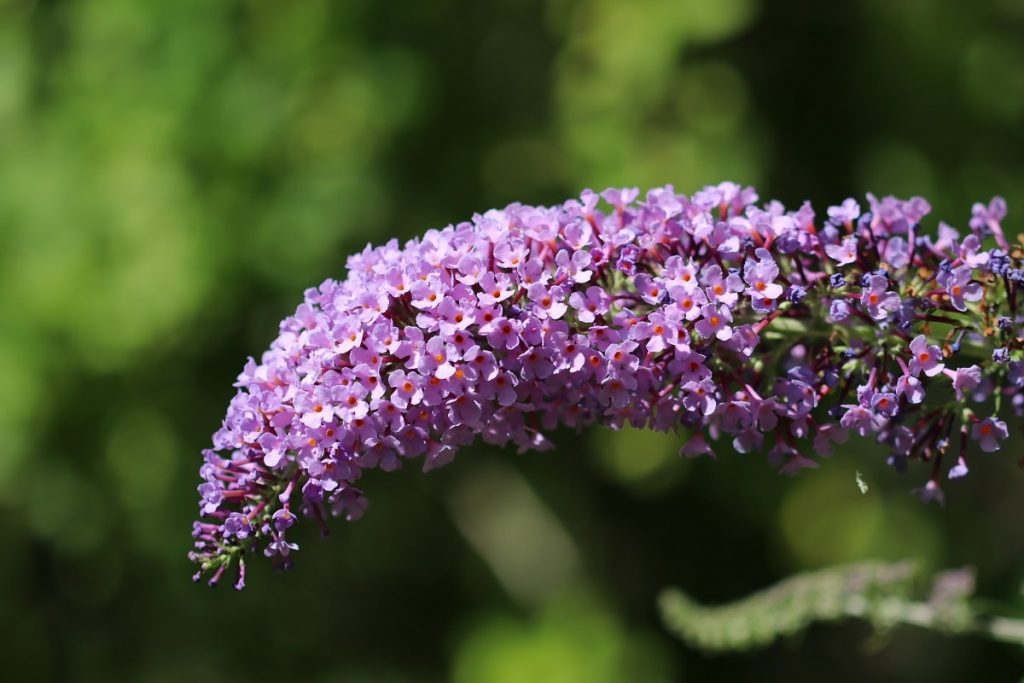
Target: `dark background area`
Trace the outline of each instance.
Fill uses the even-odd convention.
[[[864,681],[1016,681],[1024,670],[1024,653],[1010,647],[901,629],[876,642],[862,624],[823,626],[762,652],[710,658],[675,641],[659,625],[654,596],[666,585],[679,585],[704,601],[728,601],[801,569],[868,558],[915,559],[927,568],[976,565],[982,592],[1010,611],[1024,609],[1024,537],[1019,442],[973,465],[969,478],[948,487],[946,508],[923,505],[909,493],[927,473],[887,471],[878,448],[852,443],[817,470],[782,479],[758,456],[725,455],[718,461],[680,461],[675,437],[612,431],[558,434],[555,453],[518,456],[479,447],[437,473],[368,474],[371,512],[357,524],[334,523],[330,540],[302,530],[296,571],[280,576],[256,560],[243,593],[191,584],[188,560],[201,450],[220,421],[246,356],[260,354],[307,287],[343,274],[346,254],[394,236],[404,239],[508,202],[553,203],[589,187],[673,185],[685,193],[729,178],[794,207],[811,198],[819,209],[864,193],[928,196],[938,218],[965,228],[971,203],[1000,193],[1010,202],[1009,231],[1024,227],[1024,4],[1018,0],[948,3],[919,0],[861,3],[619,0],[363,2],[221,0],[40,2],[0,0],[0,648],[6,680],[457,682]],[[871,488],[862,496],[854,480],[859,469]]]

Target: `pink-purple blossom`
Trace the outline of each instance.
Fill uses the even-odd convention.
[[[1007,438],[1009,434],[1007,426],[1005,422],[995,417],[988,417],[983,420],[974,424],[972,428],[972,437],[978,444],[981,450],[988,453],[997,451],[1000,447],[1000,441]]]
[[[426,234],[401,246],[395,240],[349,257],[347,278],[312,287],[259,362],[250,359],[243,367],[224,421],[203,457],[193,559],[214,584],[234,565],[244,585],[244,555],[263,554],[288,567],[298,546],[287,537],[299,517],[324,527],[333,515],[354,521],[368,509],[360,479],[369,468],[390,471],[415,461],[426,471],[446,465],[474,440],[524,451],[551,448],[548,436],[556,427],[631,426],[679,433],[680,454],[691,457],[723,451],[760,452],[783,474],[811,468],[851,436],[874,439],[889,451],[889,462],[902,471],[909,459],[930,463],[922,498],[942,500],[939,472],[960,479],[977,451],[996,452],[1011,430],[999,410],[1019,410],[1024,402],[1020,253],[1010,250],[1002,231],[1007,209],[1000,199],[974,206],[966,238],[945,225],[934,240],[920,223],[931,210],[926,200],[867,197],[868,213],[850,198],[818,218],[809,202],[791,212],[775,201],[759,207],[755,190],[724,182],[686,197],[665,186],[642,195],[634,188],[589,192],[551,208],[514,204]],[[961,452],[947,453],[957,431]]]

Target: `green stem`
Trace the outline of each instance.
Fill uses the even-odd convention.
[[[708,651],[740,651],[767,646],[779,638],[801,632],[815,622],[832,622],[850,618],[866,619],[882,632],[900,623],[950,634],[974,634],[997,641],[1024,646],[1024,620],[979,614],[966,600],[973,589],[973,574],[966,569],[947,572],[936,576],[926,600],[913,598],[917,570],[911,563],[867,562],[799,574],[735,602],[718,606],[702,606],[677,589],[666,589],[659,600],[662,617],[670,631],[690,645]]]

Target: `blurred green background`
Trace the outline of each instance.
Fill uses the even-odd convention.
[[[880,644],[860,625],[817,627],[800,640],[742,657],[707,657],[670,639],[654,611],[658,589],[675,583],[707,602],[732,599],[800,569],[862,558],[916,558],[930,568],[975,563],[984,594],[1024,610],[1024,521],[1016,447],[977,463],[967,480],[949,487],[947,508],[921,505],[907,492],[926,475],[887,472],[878,451],[858,444],[794,480],[777,477],[760,457],[729,456],[718,463],[680,461],[674,439],[640,433],[560,434],[558,453],[517,457],[480,448],[439,473],[369,474],[372,511],[357,525],[336,524],[328,542],[305,528],[294,573],[281,576],[255,561],[244,593],[193,585],[187,560],[200,454],[223,415],[244,358],[262,352],[307,287],[343,273],[344,256],[371,241],[409,237],[509,201],[556,202],[589,187],[675,184],[682,192],[730,178],[794,206],[808,197],[822,208],[855,193],[925,194],[946,221],[964,228],[971,202],[1002,193],[1010,202],[1010,231],[1024,226],[1024,2],[665,0],[394,0],[387,2],[176,0],[172,2],[0,0],[0,645],[5,680],[414,682],[909,681],[1018,680],[1024,654],[1007,647],[901,629]],[[859,468],[871,489],[861,496],[854,480]]]

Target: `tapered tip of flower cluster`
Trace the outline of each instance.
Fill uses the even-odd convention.
[[[312,287],[259,363],[251,358],[238,378],[236,394],[201,468],[200,520],[194,524],[196,575],[217,583],[232,566],[237,587],[244,585],[244,555],[260,553],[287,567],[296,548],[287,533],[300,515],[325,528],[329,516],[358,519],[368,506],[358,482],[364,469],[394,470],[415,459],[425,471],[450,463],[460,448],[477,440],[529,450],[548,448],[552,429],[596,424],[679,431],[683,456],[711,455],[714,441],[741,453],[762,452],[784,474],[810,467],[851,435],[874,439],[888,447],[890,464],[901,471],[910,459],[931,463],[920,496],[942,499],[941,479],[964,476],[975,453],[997,451],[1009,428],[1001,415],[1024,412],[1024,342],[1017,302],[1023,252],[1005,239],[1003,200],[976,205],[963,234],[942,222],[936,232],[921,227],[930,205],[922,199],[867,198],[868,212],[851,198],[817,216],[809,202],[792,211],[774,200],[758,207],[755,190],[724,182],[686,197],[665,186],[640,197],[637,189],[612,189],[546,208],[514,204],[425,235],[400,247],[396,240],[348,258],[348,278]]]

